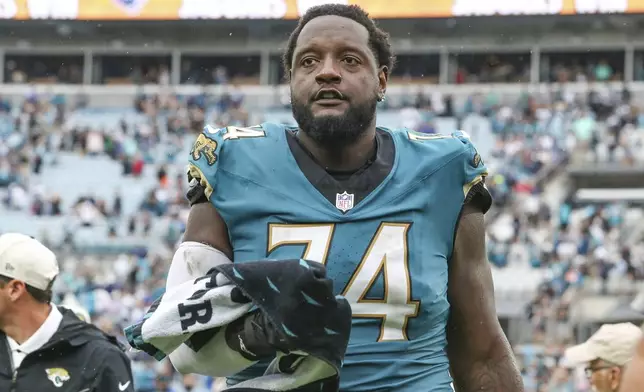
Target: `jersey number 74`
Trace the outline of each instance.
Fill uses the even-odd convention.
[[[354,318],[377,318],[382,320],[378,341],[407,341],[407,319],[418,316],[419,302],[411,299],[411,282],[408,263],[408,245],[407,234],[411,225],[407,223],[397,223],[383,222],[379,226],[349,282],[341,294],[350,302]],[[301,258],[326,264],[336,224],[269,224],[267,254],[279,247],[289,245],[305,245],[305,250]],[[384,295],[382,299],[366,299],[365,297],[381,272],[384,279]]]

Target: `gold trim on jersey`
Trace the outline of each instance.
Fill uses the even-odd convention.
[[[197,179],[204,188],[205,195],[209,201],[214,189],[210,184],[206,177],[201,170],[197,166],[192,163],[189,163],[188,168],[188,172],[192,178]]]
[[[465,198],[469,194],[470,190],[476,185],[484,181],[484,178],[487,177],[487,171],[482,174],[477,176],[471,181],[463,186],[463,191]]]

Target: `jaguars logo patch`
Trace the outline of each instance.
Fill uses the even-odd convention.
[[[217,160],[216,151],[217,146],[218,146],[217,142],[209,138],[202,134],[200,134],[193,146],[191,153],[192,158],[196,161],[200,159],[201,157],[205,157],[208,165],[210,166],[214,165]]]
[[[476,152],[472,160],[472,163],[474,167],[478,167],[481,163],[482,161],[481,156],[477,153]]]
[[[64,383],[70,380],[70,376],[67,370],[63,368],[50,368],[45,370],[48,378],[53,384],[54,386],[58,388],[62,387]]]

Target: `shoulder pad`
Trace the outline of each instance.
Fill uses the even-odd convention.
[[[480,155],[472,142],[469,135],[463,131],[457,131],[452,133],[452,137],[462,142],[464,179],[463,191],[466,198],[465,201],[469,202],[473,200],[478,200],[482,196],[481,207],[484,212],[488,210],[491,203],[491,198],[484,185],[484,181],[488,174],[487,168]]]
[[[191,189],[203,188],[203,194],[209,199],[216,186],[218,169],[221,163],[222,154],[227,150],[234,149],[235,143],[243,143],[243,139],[261,138],[266,137],[266,133],[261,125],[246,128],[242,127],[230,126],[222,128],[215,128],[207,124],[197,138],[190,152],[188,171],[189,174],[188,179],[191,183]],[[202,198],[197,191],[194,195],[190,194],[189,196],[193,202],[197,200],[202,201]],[[228,147],[223,147],[229,143],[233,144]]]
[[[465,144],[471,144],[471,139],[469,135],[464,131],[460,130],[452,133],[452,137],[458,139]]]
[[[452,137],[458,140],[463,144],[465,149],[468,153],[469,164],[474,168],[481,166],[483,166],[482,158],[481,157],[469,136],[465,131],[456,131],[451,134]]]

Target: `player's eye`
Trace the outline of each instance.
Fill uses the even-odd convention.
[[[300,64],[305,67],[309,67],[314,65],[316,61],[314,58],[310,57],[306,57],[301,60]]]
[[[357,58],[349,56],[343,58],[343,62],[349,65],[356,65],[360,64],[360,62]]]

